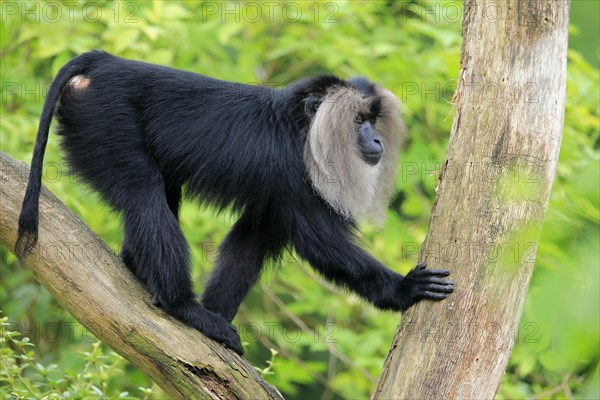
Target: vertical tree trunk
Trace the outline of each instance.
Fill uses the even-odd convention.
[[[457,292],[441,303],[420,303],[403,316],[374,394],[373,399],[438,399],[443,398],[492,399],[496,394],[518,330],[518,324],[532,271],[541,227],[547,206],[559,151],[564,116],[568,17],[570,1],[532,1],[508,0],[504,2],[465,1],[463,21],[463,43],[460,74],[456,94],[457,111],[432,213],[429,232],[420,255],[433,268],[451,269]]]

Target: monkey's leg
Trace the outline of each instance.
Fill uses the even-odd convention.
[[[268,250],[272,255],[277,250],[273,247],[278,247],[274,238],[270,238],[264,231],[264,224],[262,228],[251,223],[245,217],[241,217],[235,224],[220,246],[216,264],[202,297],[202,304],[208,309],[222,316],[228,321],[233,320],[239,306],[247,294],[258,279]]]
[[[137,276],[147,284],[150,290],[158,299],[166,312],[190,326],[194,327],[209,337],[222,343],[240,354],[243,353],[239,337],[234,326],[220,316],[204,308],[194,298],[189,270],[189,252],[187,243],[172,211],[169,207],[162,179],[155,184],[150,184],[142,190],[135,191],[138,195],[128,201],[129,206],[124,208],[124,222],[126,242],[126,253],[133,263]]]
[[[169,208],[173,214],[176,219],[179,220],[179,212],[181,201],[182,190],[181,189],[181,185],[165,183],[165,191]],[[128,248],[124,240],[123,247],[123,251],[121,252],[121,256],[123,260],[132,272],[137,275],[135,266],[132,261],[128,251]],[[152,303],[157,307],[161,306],[160,300],[156,294],[153,295]]]

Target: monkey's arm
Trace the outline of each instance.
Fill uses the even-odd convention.
[[[323,222],[332,222],[330,218],[326,220],[301,220],[295,230],[293,241],[297,253],[326,278],[337,284],[348,288],[380,309],[403,311],[422,299],[441,300],[454,290],[454,284],[441,278],[449,275],[449,271],[441,270],[427,270],[423,262],[405,276],[390,270],[352,242],[352,232],[344,223],[328,224]]]

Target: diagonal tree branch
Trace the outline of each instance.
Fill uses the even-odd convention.
[[[278,391],[260,378],[255,370],[244,359],[169,316],[160,309],[152,306],[150,295],[122,263],[120,259],[74,214],[44,187],[40,201],[40,223],[39,242],[27,260],[27,265],[36,279],[79,321],[97,337],[149,376],[168,394],[174,398],[193,399],[283,399]],[[29,169],[0,151],[0,244],[12,250],[15,243],[17,224]]]

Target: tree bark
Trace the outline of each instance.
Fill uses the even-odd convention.
[[[559,152],[564,114],[569,1],[525,1],[486,2],[470,0],[464,6],[461,68],[455,98],[456,113],[430,222],[430,229],[421,250],[420,258],[426,260],[430,268],[450,269],[457,289],[447,300],[437,303],[420,303],[403,315],[374,394],[373,399],[492,399],[496,395],[518,332],[518,325],[533,267],[541,228],[547,206]]]
[[[40,201],[40,224],[39,241],[33,252],[27,259],[27,264],[34,277],[79,321],[97,337],[149,376],[172,398],[194,399],[283,399],[278,391],[260,378],[255,370],[241,357],[166,314],[159,308],[153,306],[148,292],[127,269],[120,260],[85,224],[44,187]],[[0,152],[0,244],[12,250],[16,239],[17,223],[29,171],[27,167]]]

